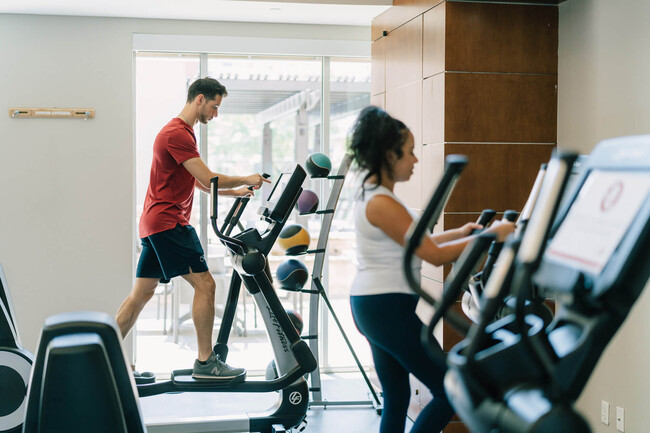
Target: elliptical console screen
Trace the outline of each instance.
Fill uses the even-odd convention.
[[[273,209],[277,203],[287,185],[292,173],[282,172],[279,176],[273,187],[268,195],[264,200],[263,206],[259,209],[258,214],[265,216],[268,216],[270,212],[270,209]]]
[[[598,170],[592,170],[586,179],[545,253],[545,259],[576,268],[591,274],[598,275],[609,261],[650,192],[650,173],[643,172],[621,172]]]
[[[268,197],[266,200],[267,203],[275,203],[279,199],[287,184],[292,173],[282,172],[279,176]]]

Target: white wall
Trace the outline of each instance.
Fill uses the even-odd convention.
[[[0,173],[0,262],[4,268],[14,304],[20,334],[27,349],[34,352],[43,322],[49,315],[74,310],[95,310],[113,314],[130,290],[134,273],[134,247],[137,234],[134,222],[134,177],[132,35],[136,33],[328,39],[370,40],[370,28],[270,24],[222,23],[187,21],[43,16],[0,14]],[[7,112],[10,107],[44,107],[95,108],[96,118],[88,121],[67,119],[10,119]]]
[[[650,133],[650,31],[648,24],[650,4],[647,0],[568,0],[560,5],[559,49],[558,148],[589,153],[597,142],[605,138],[625,135]],[[650,315],[650,285],[648,285],[599,363],[578,402],[578,408],[589,421],[595,433],[616,432],[615,418],[616,406],[625,408],[625,432],[648,432],[650,423],[650,394],[647,389],[650,385]],[[600,423],[600,400],[610,401],[610,426]]]

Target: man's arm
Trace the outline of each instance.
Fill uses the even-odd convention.
[[[195,181],[195,187],[201,191],[208,193],[211,193],[210,188],[207,188],[202,185],[196,178]]]
[[[230,176],[213,172],[208,167],[201,158],[197,157],[184,161],[182,164],[196,179],[198,183],[209,191],[210,187],[210,180],[214,177],[219,177],[219,188],[227,189],[245,185],[259,188],[263,182],[271,182],[258,174],[254,174],[247,176]],[[205,190],[199,187],[200,189]]]

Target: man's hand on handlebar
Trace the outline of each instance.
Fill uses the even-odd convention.
[[[257,173],[250,175],[245,178],[245,185],[246,185],[253,188],[254,189],[259,189],[262,185],[264,183],[271,183],[271,181],[266,177],[261,174]]]
[[[230,190],[232,191],[232,196],[237,197],[250,197],[254,196],[254,194],[253,190],[249,187],[243,186],[245,187],[241,187]]]

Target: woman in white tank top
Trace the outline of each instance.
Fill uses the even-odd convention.
[[[404,237],[415,216],[393,193],[395,183],[409,180],[418,161],[414,153],[414,137],[404,124],[379,108],[371,106],[363,109],[355,123],[350,147],[358,167],[365,172],[354,213],[357,248],[358,269],[351,291],[351,307],[356,326],[369,342],[384,398],[380,433],[403,433],[410,396],[409,373],[413,374],[430,389],[433,399],[422,411],[414,423],[411,433],[439,433],[453,416],[453,411],[445,395],[443,383],[444,371],[431,361],[420,342],[422,323],[415,313],[418,297],[408,286],[401,268]],[[438,266],[456,260],[472,238],[469,234],[480,225],[469,223],[461,227],[426,237],[416,252],[419,258]],[[514,230],[514,223],[496,222],[486,231],[494,233],[500,241]],[[413,260],[418,272],[422,260]]]

